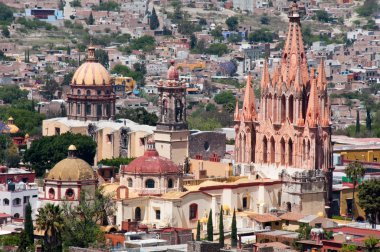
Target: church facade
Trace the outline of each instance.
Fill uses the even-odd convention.
[[[327,91],[327,84],[323,60],[321,60],[318,70],[308,68],[302,37],[300,18],[300,11],[296,2],[289,7],[289,24],[287,37],[282,55],[282,59],[272,75],[269,73],[267,61],[264,65],[261,82],[261,94],[260,111],[256,109],[255,98],[252,85],[251,76],[248,75],[243,106],[240,111],[237,103],[234,115],[235,127],[235,173],[244,175],[251,174],[265,178],[280,179],[284,182],[281,207],[288,210],[292,209],[305,213],[309,213],[317,208],[324,212],[324,203],[319,200],[324,198],[327,204],[329,199],[331,168],[331,141],[330,106]]]

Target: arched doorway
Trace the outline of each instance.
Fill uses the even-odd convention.
[[[141,208],[139,207],[138,206],[135,210],[135,220],[137,221],[141,221]]]

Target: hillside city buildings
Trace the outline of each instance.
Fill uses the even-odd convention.
[[[36,40],[61,41],[58,35],[62,30],[62,43],[42,45],[25,38],[26,42],[16,43],[2,35],[0,39],[0,50],[5,59],[0,60],[0,86],[16,86],[28,93],[27,98],[34,102],[31,111],[44,115],[36,132],[24,132],[26,118],[20,118],[15,109],[3,114],[1,109],[15,106],[4,97],[0,102],[0,136],[8,136],[15,152],[21,156],[38,138],[73,133],[87,136],[97,144],[93,165],[78,157],[77,145],[67,145],[67,156],[47,169],[41,178],[28,168],[31,164],[21,160],[18,168],[0,165],[0,220],[2,235],[16,234],[22,230],[26,204],[31,203],[34,222],[39,209],[47,204],[76,206],[84,199],[91,202],[100,188],[103,196],[109,196],[115,211],[98,223],[105,236],[105,246],[112,251],[222,251],[217,242],[196,241],[197,232],[204,239],[211,224],[215,241],[220,237],[219,227],[224,226],[225,251],[341,251],[345,245],[355,245],[357,251],[365,251],[367,237],[380,238],[379,226],[369,222],[371,216],[359,203],[358,189],[354,194],[352,181],[344,169],[350,162],[359,161],[366,170],[359,183],[379,177],[380,155],[375,129],[367,129],[376,124],[377,112],[371,110],[367,97],[375,104],[379,103],[380,65],[378,15],[373,15],[373,23],[352,26],[355,5],[350,1],[289,3],[278,1],[229,0],[225,1],[180,1],[188,19],[188,24],[199,28],[188,35],[171,12],[175,10],[170,1],[110,1],[118,6],[112,10],[99,10],[103,1],[81,0],[79,5],[69,0],[60,6],[52,1],[30,1],[24,4],[14,0],[1,1],[22,12],[14,13],[14,20],[7,28],[13,40],[22,40],[20,34],[26,26],[20,20],[45,22],[53,27],[35,30],[43,34]],[[233,218],[236,223],[238,241],[237,248],[230,248]],[[239,17],[237,27],[231,30],[224,17]],[[322,11],[328,11],[329,22],[324,23],[315,17]],[[154,7],[159,24],[156,29],[150,29]],[[119,167],[104,165],[104,160],[124,162]],[[310,230],[301,240],[300,229],[310,225]],[[355,138],[340,135],[354,130],[356,124]],[[35,229],[35,239],[42,239],[41,230]],[[59,86],[47,96],[51,83]],[[263,33],[271,38],[255,42]],[[0,150],[3,157],[13,153]],[[323,27],[315,30],[314,22]]]

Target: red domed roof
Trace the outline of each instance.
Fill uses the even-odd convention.
[[[174,60],[171,60],[171,65],[167,72],[167,79],[170,80],[178,80],[179,78],[179,74],[178,70],[174,65]]]
[[[125,165],[121,167],[123,173],[152,174],[178,173],[179,169],[178,165],[177,165],[169,159],[164,157],[159,156],[158,152],[156,150],[153,146],[155,145],[153,143],[150,147],[148,144],[148,148],[145,152],[143,156],[139,157],[132,161],[129,165]]]

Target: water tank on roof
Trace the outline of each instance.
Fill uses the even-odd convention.
[[[15,184],[13,182],[9,182],[11,183],[8,183],[8,191],[15,191]]]

